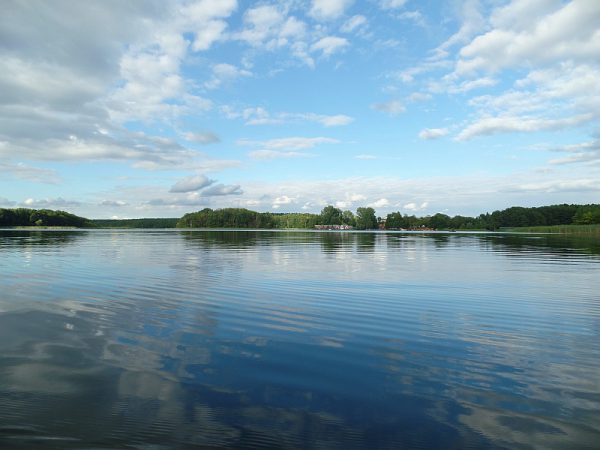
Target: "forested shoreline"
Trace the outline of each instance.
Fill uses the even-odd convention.
[[[175,228],[177,223],[181,219],[177,218],[140,218],[138,219],[94,219],[90,220],[93,227],[98,228]]]
[[[394,212],[389,214],[384,218],[375,216],[374,208],[362,207],[357,209],[356,214],[348,210],[344,211],[331,205],[324,207],[320,214],[302,213],[262,213],[241,208],[227,208],[214,210],[207,208],[200,211],[184,215],[177,223],[178,228],[299,228],[312,229],[317,225],[346,225],[355,229],[380,229],[397,230],[402,229],[471,230],[496,230],[504,228],[565,225],[581,225],[600,224],[600,204],[579,205],[563,204],[538,207],[513,207],[472,217],[458,215],[453,217],[440,213],[429,216],[420,217]]]
[[[93,226],[91,220],[60,210],[17,208],[8,209],[6,208],[0,208],[0,226],[7,227],[12,227],[16,226],[21,227],[68,227],[87,228]]]
[[[89,219],[66,212],[43,209],[39,210],[23,208],[5,209],[0,208],[0,226],[7,227],[21,226],[42,227],[117,228],[245,228],[272,229],[313,229],[317,226],[341,226],[352,229],[365,230],[371,229],[404,230],[429,229],[434,230],[497,230],[506,228],[529,227],[548,227],[564,225],[589,225],[600,224],[600,204],[576,205],[571,203],[538,207],[512,207],[472,217],[458,215],[452,217],[442,213],[421,217],[394,212],[390,213],[385,217],[377,217],[372,207],[360,207],[354,212],[337,208],[331,205],[324,207],[320,214],[308,213],[287,213],[257,212],[242,208],[205,209],[187,214],[180,218],[100,219]]]

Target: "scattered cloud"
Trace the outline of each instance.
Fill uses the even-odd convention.
[[[447,55],[448,50],[457,45],[466,43],[478,33],[484,30],[486,25],[486,22],[481,10],[481,5],[479,0],[465,0],[462,4],[461,10],[459,14],[462,20],[462,24],[459,30],[449,38],[436,49],[436,54],[439,56],[443,56]]]
[[[327,127],[342,126],[347,125],[353,122],[355,120],[351,117],[346,115],[309,115],[308,119],[322,124],[323,126]]]
[[[170,188],[169,192],[174,193],[181,193],[197,191],[213,184],[216,181],[210,179],[204,175],[200,174],[198,175],[190,176],[182,179],[178,181]]]
[[[189,170],[193,170],[199,172],[219,172],[227,169],[234,168],[241,166],[242,162],[239,160],[233,160],[211,159],[206,159],[196,160],[192,163],[183,168]]]
[[[343,196],[343,200],[336,200],[334,203],[337,208],[345,209],[349,209],[349,208],[361,206],[360,202],[363,202],[367,200],[367,196],[360,194],[345,192]]]
[[[193,142],[198,144],[205,145],[221,142],[219,136],[214,133],[210,132],[195,133],[191,132],[185,132],[184,135],[185,140],[189,142]]]
[[[273,200],[272,207],[274,209],[278,209],[282,206],[285,205],[289,205],[295,203],[295,199],[284,195],[279,197],[278,197]]]
[[[594,141],[590,141],[551,149],[556,152],[563,152],[569,154],[567,156],[550,160],[549,163],[555,165],[559,165],[579,163],[600,164],[600,141],[596,140]]]
[[[204,197],[222,196],[233,195],[239,195],[243,194],[240,185],[230,185],[218,184],[203,190],[199,194]]]
[[[153,198],[142,203],[142,210],[153,209],[157,208],[171,210],[180,210],[192,207],[201,207],[210,205],[210,199],[201,196],[197,191],[180,196],[165,198]]]
[[[429,204],[427,201],[426,201],[419,204],[412,202],[403,205],[403,209],[413,212],[422,211],[426,210]]]
[[[21,203],[21,206],[29,208],[41,208],[56,209],[74,207],[80,206],[82,203],[78,201],[72,200],[66,200],[60,197],[53,198],[39,199],[29,198],[25,200]]]
[[[289,15],[288,7],[285,3],[281,2],[276,5],[270,4],[263,4],[246,10],[243,16],[243,28],[238,32],[232,34],[231,38],[246,43],[256,50],[271,51],[287,48],[295,59],[310,67],[314,67],[314,61],[309,55],[306,41],[308,37],[307,27],[306,23],[294,16]]]
[[[181,9],[181,15],[189,25],[188,27],[194,31],[194,39],[192,44],[192,48],[195,52],[208,50],[213,44],[221,39],[228,24],[223,19],[229,17],[237,8],[237,0],[221,0],[217,1],[207,0],[203,0],[187,4]]]
[[[381,8],[384,9],[397,9],[401,8],[406,4],[407,0],[382,0],[380,3]]]
[[[554,193],[577,192],[600,192],[600,186],[597,179],[583,178],[585,179],[567,180],[549,180],[537,182],[525,182],[506,187],[506,192],[537,193],[542,193],[549,194]]]
[[[355,15],[350,18],[340,27],[340,31],[344,33],[351,33],[356,30],[363,27],[367,24],[367,18],[362,15]]]
[[[240,140],[236,142],[240,145],[247,145],[258,146],[272,150],[298,150],[309,149],[321,144],[335,144],[340,142],[339,140],[325,137],[290,137],[286,138],[280,138],[263,141]]]
[[[269,160],[279,158],[293,158],[314,156],[311,154],[299,151],[313,148],[321,144],[334,144],[340,142],[335,139],[323,137],[316,137],[312,138],[302,137],[290,137],[288,138],[282,138],[263,141],[239,140],[237,145],[242,145],[260,147],[259,149],[249,153],[249,156],[254,159]]]
[[[9,159],[15,155],[27,160],[48,161],[94,161],[98,160],[131,161],[138,168],[169,168],[193,163],[199,155],[179,145],[176,141],[140,132],[129,131],[123,126],[131,121],[168,122],[181,115],[207,111],[213,103],[192,92],[192,83],[182,75],[182,63],[191,51],[205,50],[222,37],[219,30],[225,30],[224,20],[238,7],[236,0],[212,1],[207,0],[181,5],[150,0],[142,4],[127,4],[95,3],[93,8],[82,4],[59,3],[37,7],[33,16],[29,5],[14,3],[7,5],[0,20],[0,27],[3,31],[3,46],[0,50],[0,134],[0,157]],[[35,171],[22,166],[14,175],[49,182],[60,181],[55,173]],[[184,33],[193,36],[192,45]]]
[[[477,136],[487,136],[500,133],[515,132],[531,132],[547,130],[554,131],[578,125],[592,120],[593,116],[586,114],[577,116],[557,119],[529,118],[516,116],[484,117],[469,125],[459,133],[456,139],[459,141],[463,141],[471,139]]]
[[[446,128],[430,128],[426,129],[423,129],[419,134],[419,138],[426,140],[438,139],[439,138],[446,136],[449,132],[450,131]]]
[[[370,106],[377,111],[384,112],[392,116],[398,115],[406,111],[406,109],[402,103],[398,100],[389,100],[391,101],[380,103],[376,103]]]
[[[263,149],[261,150],[252,151],[248,154],[251,158],[261,160],[269,160],[283,158],[296,158],[301,157],[301,158],[313,156],[313,155],[306,153],[290,151],[280,151]]]
[[[407,10],[405,0],[383,0],[376,3],[385,13],[351,0],[260,2],[248,5],[234,0],[163,1],[149,0],[142,3],[94,2],[94,7],[76,2],[36,3],[36,15],[25,2],[8,2],[0,16],[0,172],[7,186],[16,179],[32,182],[23,196],[30,207],[65,208],[120,208],[124,216],[181,212],[194,206],[248,204],[267,208],[291,198],[303,210],[317,210],[326,204],[355,205],[348,192],[361,192],[360,205],[378,205],[382,212],[403,204],[416,211],[435,197],[434,211],[446,202],[466,212],[515,204],[596,200],[600,149],[596,140],[580,142],[600,119],[600,3],[591,1],[542,0],[491,2],[468,0],[444,6],[445,22],[434,32],[422,33],[422,43],[433,50],[423,56],[421,46],[408,46],[409,34],[423,31],[412,25],[424,23],[429,11],[419,4],[420,11]],[[302,84],[302,78],[320,77],[315,63],[335,56],[354,84],[376,79],[379,65],[369,65],[366,73],[358,66],[372,62],[388,64],[388,71],[380,74],[391,101],[378,103],[356,89],[357,103],[394,116],[404,113],[409,103],[415,116],[402,127],[403,136],[435,139],[456,131],[457,142],[500,134],[529,133],[533,141],[541,131],[558,133],[563,146],[552,148],[553,156],[537,151],[537,164],[549,173],[526,171],[506,177],[493,176],[413,179],[377,178],[244,183],[244,191],[238,184],[219,184],[203,175],[188,176],[170,185],[159,182],[127,195],[124,187],[96,195],[93,204],[68,199],[72,170],[61,170],[60,162],[78,163],[107,162],[131,184],[149,175],[136,176],[135,170],[172,170],[206,174],[241,165],[241,161],[212,159],[194,148],[220,141],[216,133],[180,130],[225,129],[232,140],[246,132],[249,157],[257,159],[309,157],[319,145],[341,143],[346,130],[359,142],[367,143],[372,136],[353,129],[330,130],[338,139],[323,137],[297,137],[274,139],[268,128],[255,128],[260,125],[280,125],[286,136],[314,135],[314,127],[342,127],[361,120],[359,115],[279,112],[303,107],[271,99],[262,88],[278,93],[289,71],[300,84],[295,95],[323,95],[323,106],[315,110],[328,112],[345,91],[323,92],[322,86]],[[232,100],[223,86],[242,81],[253,88]],[[389,33],[381,20],[391,18],[407,21]],[[448,128],[412,129],[419,118]],[[54,198],[46,198],[34,183],[51,183]],[[264,107],[241,108],[220,105],[230,102],[253,106],[259,97]],[[377,59],[380,52],[390,56],[393,49],[395,67]],[[222,127],[214,122],[226,117],[240,122]],[[447,40],[431,41],[450,28]],[[357,160],[375,159],[375,155],[354,155]],[[384,146],[376,151],[379,158],[387,158]],[[3,198],[4,205],[26,205]],[[455,7],[456,18],[448,17]],[[450,141],[450,145],[470,146]]]
[[[442,83],[439,88],[440,92],[461,93],[465,93],[472,90],[495,86],[498,82],[498,80],[490,77],[483,77],[477,79],[464,81],[457,86],[449,85],[445,87]]]
[[[99,203],[100,206],[113,207],[118,207],[118,208],[122,207],[129,206],[129,203],[126,202],[121,200],[104,200]]]
[[[228,106],[224,106],[220,109],[224,115],[231,120],[238,119],[244,119],[246,125],[274,125],[301,122],[311,122],[318,123],[326,127],[343,126],[347,125],[353,122],[355,118],[342,114],[328,115],[312,113],[295,113],[285,112],[271,113],[262,107],[246,108],[240,111]]]
[[[417,10],[413,10],[415,11],[406,11],[396,16],[398,19],[403,20],[411,21],[416,25],[423,27],[425,27],[426,23],[425,24],[425,19],[422,13]]]
[[[370,207],[375,208],[383,208],[387,207],[390,203],[388,199],[384,198],[381,198],[367,205]]]
[[[15,202],[3,197],[0,197],[0,207],[11,208],[9,207],[14,207],[16,204],[16,202]]]
[[[31,136],[25,136],[12,139],[9,144],[0,147],[0,156],[8,159],[13,155],[17,155],[21,158],[31,160],[60,162],[65,161],[82,162],[99,161],[103,160],[130,163],[135,168],[148,170],[169,169],[189,169],[209,167],[211,171],[239,165],[239,161],[215,160],[207,159],[201,154],[183,146],[173,139],[156,136],[150,136],[142,132],[135,132],[114,128],[109,131],[98,129],[90,135],[86,135],[85,129],[82,136],[71,134],[66,139],[52,138],[35,139],[35,133],[45,134],[45,129],[35,129],[30,132]],[[58,181],[56,174],[37,171],[38,176],[48,175],[50,180]],[[35,171],[30,171],[32,176]]]
[[[140,206],[119,208],[122,214],[132,217],[182,214],[193,208],[208,206],[227,207],[237,207],[241,204],[262,211],[273,210],[274,198],[286,196],[294,201],[279,208],[290,207],[291,212],[300,210],[318,213],[326,205],[347,202],[346,208],[354,210],[357,206],[372,206],[381,217],[394,210],[418,215],[424,212],[441,210],[451,205],[453,214],[477,215],[483,212],[504,208],[508,205],[534,205],[569,202],[576,195],[579,203],[593,203],[597,198],[600,187],[596,177],[561,170],[564,166],[558,165],[550,172],[533,171],[497,176],[488,175],[472,176],[423,177],[410,179],[395,177],[354,177],[319,180],[291,179],[274,182],[254,180],[245,182],[242,195],[202,196],[201,191],[165,194],[163,186],[146,186],[119,192],[123,195],[121,199],[132,205]]]
[[[420,102],[430,100],[432,97],[432,95],[428,93],[416,92],[411,94],[407,97],[407,101],[414,102]]]
[[[316,42],[312,44],[310,48],[311,52],[321,52],[322,56],[326,58],[330,56],[335,53],[340,51],[349,45],[349,41],[345,38],[334,36],[327,36],[320,39]]]
[[[566,3],[542,1],[524,2],[512,2],[496,10],[490,19],[492,29],[477,37],[460,50],[460,57],[456,69],[459,75],[481,70],[492,72],[511,67],[568,60],[585,62],[600,59],[600,31],[597,26],[600,21],[600,5],[596,2],[574,1]]]
[[[253,76],[251,72],[247,70],[239,68],[233,65],[224,63],[212,65],[212,78],[208,81],[204,83],[205,87],[210,90],[219,88],[224,84],[232,82],[240,78]]]
[[[489,88],[498,85],[500,72],[525,70],[525,75],[516,79],[510,89],[472,98],[468,104],[476,109],[473,120],[465,125],[456,139],[464,141],[476,136],[520,132],[555,131],[574,128],[600,118],[600,67],[591,61],[600,60],[600,30],[597,25],[600,20],[600,4],[593,2],[564,2],[536,0],[530,2],[514,1],[493,10],[478,36],[473,35],[468,39],[455,39],[453,43],[462,43],[454,69],[439,82],[431,85],[435,92],[466,93],[474,89]],[[471,22],[470,31],[480,27],[477,9],[474,5],[467,5],[469,19],[465,23]]]
[[[20,179],[38,183],[59,184],[62,180],[56,171],[51,169],[47,169],[29,166],[23,163],[0,162],[0,172],[14,177]]]
[[[325,21],[329,20],[336,19],[343,15],[348,7],[353,3],[353,0],[312,0],[312,4],[309,13],[309,15],[316,19]]]

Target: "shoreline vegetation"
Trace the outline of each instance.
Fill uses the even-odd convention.
[[[89,219],[66,212],[44,209],[39,210],[23,208],[0,209],[0,226],[34,229],[87,228],[243,228],[266,229],[378,230],[425,231],[441,230],[456,231],[496,231],[557,234],[600,235],[600,204],[577,205],[563,204],[538,207],[513,207],[491,213],[481,214],[477,217],[457,216],[451,217],[442,213],[421,217],[393,212],[384,217],[377,217],[373,208],[360,206],[355,213],[348,210],[344,211],[331,205],[324,207],[320,214],[306,213],[285,213],[257,212],[242,208],[205,209],[187,214],[180,218],[99,219]]]
[[[529,227],[513,227],[502,229],[502,231],[520,233],[529,233],[552,234],[564,234],[587,235],[595,235],[600,236],[600,224],[578,225],[570,224],[572,225],[535,226]]]

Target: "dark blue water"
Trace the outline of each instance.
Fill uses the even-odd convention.
[[[0,231],[0,448],[333,448],[482,448],[555,449],[598,448],[600,441],[600,242],[596,239],[503,235],[194,231],[9,231]]]

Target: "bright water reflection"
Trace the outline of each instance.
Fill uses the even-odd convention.
[[[190,231],[43,231],[0,231],[0,447],[39,446],[45,448],[183,447],[230,448],[593,448],[600,440],[600,243],[590,240],[543,236],[435,234]]]

